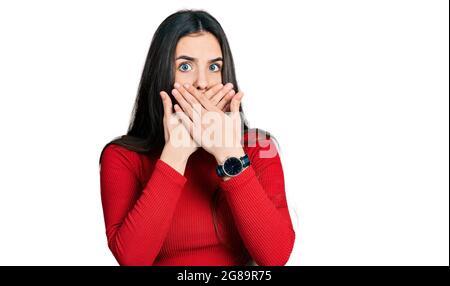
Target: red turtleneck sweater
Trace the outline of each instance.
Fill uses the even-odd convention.
[[[282,166],[278,152],[273,157],[265,158],[269,149],[278,150],[271,139],[261,139],[256,143],[244,144],[244,150],[249,156],[251,165],[243,170],[241,174],[224,181],[215,174],[216,161],[214,157],[201,148],[192,154],[187,163],[184,176],[160,159],[160,153],[150,154],[138,153],[112,143],[105,148],[102,155],[100,172],[101,194],[108,245],[120,265],[244,265],[251,259],[257,264],[263,266],[284,265],[290,256],[294,242],[295,235],[287,207]],[[216,188],[221,188],[216,203],[215,218],[217,229],[213,225],[212,196]],[[245,143],[249,138],[248,133],[244,134]]]

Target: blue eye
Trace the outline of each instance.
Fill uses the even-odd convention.
[[[183,72],[186,72],[192,69],[190,65],[186,63],[182,63],[179,67],[179,70]]]
[[[215,72],[220,70],[220,65],[216,64],[211,64],[209,68],[211,72],[212,71]]]

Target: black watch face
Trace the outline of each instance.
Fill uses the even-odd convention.
[[[223,168],[225,171],[227,175],[232,176],[239,174],[243,168],[242,165],[241,161],[237,158],[231,157],[232,158],[228,158],[224,163]]]

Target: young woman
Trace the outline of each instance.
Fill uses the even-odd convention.
[[[259,265],[284,265],[290,257],[295,237],[286,201],[282,166],[273,138],[267,133],[261,136],[261,130],[248,128],[241,105],[242,95],[238,88],[231,51],[225,34],[217,20],[205,11],[183,10],[171,15],[162,22],[153,37],[141,78],[130,127],[127,133],[106,144],[100,155],[101,194],[108,246],[120,265],[244,265],[252,263]],[[234,138],[227,144],[222,140],[211,142],[211,134],[216,138]]]

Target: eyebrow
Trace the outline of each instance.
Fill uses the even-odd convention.
[[[197,62],[197,59],[189,56],[184,55],[182,55],[178,57],[177,56],[176,60],[181,59],[189,60],[190,61]],[[210,63],[218,61],[222,61],[223,63],[223,59],[222,57],[218,57],[213,59],[212,59],[208,61]]]

